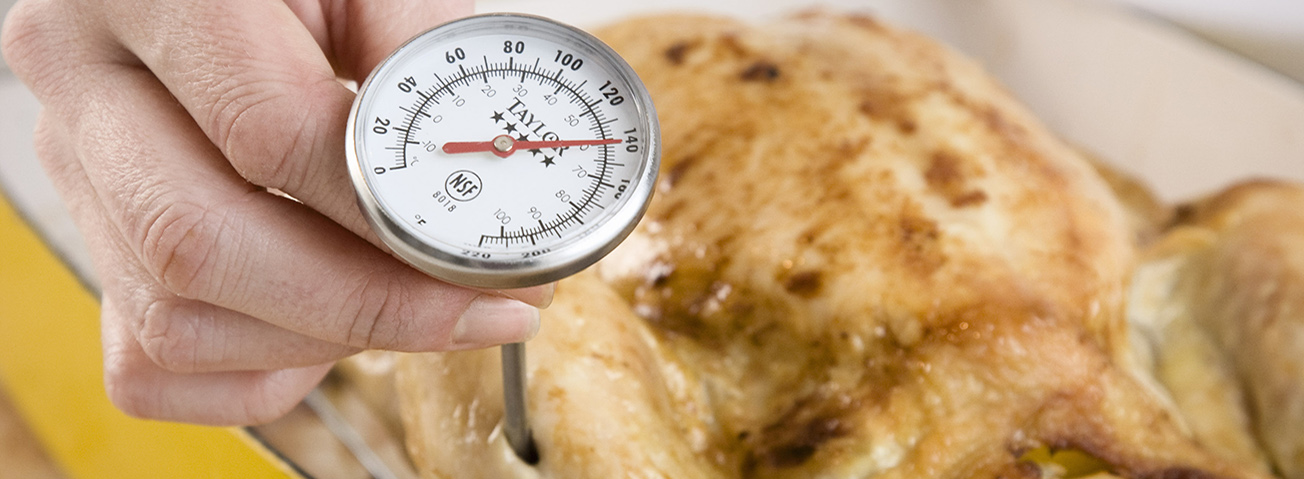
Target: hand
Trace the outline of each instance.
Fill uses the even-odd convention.
[[[353,95],[336,77],[360,81],[391,50],[416,33],[471,11],[471,1],[271,1],[27,0],[15,6],[4,27],[2,48],[8,62],[45,105],[35,134],[38,153],[86,237],[103,284],[102,321],[106,388],[115,405],[134,416],[212,424],[249,424],[269,421],[289,410],[320,380],[335,360],[366,348],[424,351],[476,348],[528,339],[538,328],[538,309],[551,301],[552,287],[483,293],[439,282],[401,263],[383,250],[359,213],[344,164],[344,128]]]

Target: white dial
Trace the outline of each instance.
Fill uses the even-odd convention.
[[[384,242],[408,263],[439,278],[469,286],[507,288],[542,284],[575,273],[605,255],[632,230],[650,200],[659,160],[659,132],[655,112],[645,89],[630,67],[606,45],[582,31],[539,17],[496,14],[466,18],[437,27],[407,42],[378,67],[361,87],[350,117],[348,144],[353,181],[364,213]]]

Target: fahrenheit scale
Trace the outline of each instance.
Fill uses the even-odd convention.
[[[454,283],[477,288],[518,288],[544,284],[575,273],[603,257],[630,233],[646,209],[653,190],[659,162],[659,126],[647,90],[627,63],[601,41],[582,31],[541,17],[492,13],[454,21],[425,32],[399,48],[374,71],[360,89],[349,117],[347,147],[352,178],[362,211],[380,238],[402,259],[430,275]],[[518,455],[528,459],[533,453],[524,402],[523,345],[504,345],[503,356],[507,416],[503,432]]]

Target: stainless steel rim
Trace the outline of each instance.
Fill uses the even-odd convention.
[[[376,233],[395,255],[420,270],[445,281],[467,286],[486,288],[519,288],[549,283],[577,273],[605,256],[630,234],[648,207],[658,174],[660,155],[660,133],[655,110],[648,92],[631,67],[607,45],[584,31],[540,17],[516,14],[489,14],[464,18],[435,27],[411,39],[380,64],[360,87],[348,118],[346,144],[346,152],[351,177],[363,215]],[[601,222],[542,258],[513,260],[485,260],[466,257],[418,238],[386,214],[367,179],[359,157],[362,131],[357,126],[356,115],[367,98],[372,81],[386,72],[415,42],[432,41],[432,37],[466,29],[501,29],[507,26],[536,28],[572,38],[592,48],[593,52],[614,68],[614,73],[628,84],[637,87],[630,95],[639,113],[640,125],[648,134],[645,146],[647,159],[635,179],[621,208]]]

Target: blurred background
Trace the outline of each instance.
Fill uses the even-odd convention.
[[[1304,82],[1304,3],[1296,0],[1116,0],[1174,23],[1206,39],[1259,62],[1299,81]]]
[[[0,377],[0,479],[63,479],[66,475],[55,466],[43,449],[35,439],[24,420],[15,411],[6,386]],[[32,164],[32,161],[15,161],[21,158],[34,158],[31,134],[39,107],[36,101],[19,81],[15,79],[4,61],[0,58],[0,164]],[[6,15],[16,0],[0,0],[0,16]],[[25,171],[15,172],[24,176],[29,176],[38,173],[22,166]],[[0,194],[8,195],[2,183],[0,183]],[[51,216],[63,214],[61,212],[51,212]],[[0,322],[13,319],[0,317]]]

